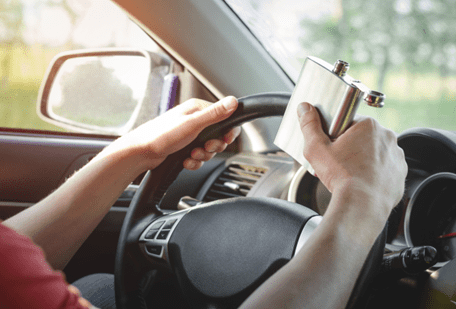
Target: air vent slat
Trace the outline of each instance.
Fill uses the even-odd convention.
[[[203,200],[206,202],[233,197],[242,197],[247,196],[249,192],[258,180],[267,172],[266,168],[242,164],[231,164],[224,170],[214,182],[206,194]]]
[[[224,172],[223,175],[227,177],[238,179],[243,179],[248,181],[255,182],[259,179],[259,177],[255,177],[247,175],[241,175],[232,173]]]
[[[251,190],[242,189],[238,190],[246,196],[249,192]]]
[[[257,181],[251,181],[251,180],[236,178],[238,179],[230,178],[226,178],[221,176],[216,182],[218,184],[222,184],[226,182],[231,182],[235,183],[239,185],[250,187],[250,188],[254,186],[256,182]]]
[[[229,192],[217,190],[212,190],[212,194],[213,193],[221,195],[224,195],[228,197],[235,197],[244,196],[241,194],[231,193]]]
[[[221,182],[219,184],[218,180],[217,182],[213,184],[213,186],[220,187],[227,187],[223,184],[226,182],[231,182],[237,184],[241,186],[248,187],[248,189],[251,189],[253,186],[253,184],[247,183],[240,181],[229,179],[224,179],[220,178]]]
[[[236,173],[247,174],[254,176],[257,176],[255,177],[259,178],[263,176],[263,173],[259,173],[251,171],[247,171],[239,168],[229,167],[229,171]]]
[[[219,200],[220,198],[221,197],[207,196],[206,196],[204,200],[206,201],[204,202],[209,202]]]

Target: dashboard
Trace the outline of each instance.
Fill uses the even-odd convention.
[[[456,256],[456,132],[423,128],[415,128],[398,135],[398,144],[404,151],[408,167],[404,197],[392,212],[389,221],[387,243],[387,249],[393,251],[407,247],[428,245],[437,248],[439,266]],[[331,198],[331,194],[318,179],[299,167],[291,157],[281,152],[259,154],[241,153],[228,158],[213,171],[198,191],[196,198],[204,202],[208,202],[219,199],[242,196],[256,197],[263,196],[284,199],[306,206],[323,215]]]

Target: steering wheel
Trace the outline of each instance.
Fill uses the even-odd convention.
[[[222,135],[233,127],[257,118],[283,115],[290,97],[289,93],[264,93],[241,98],[237,109],[231,117],[202,131],[194,142],[170,156],[151,173],[147,173],[132,201],[124,220],[118,243],[115,264],[115,291],[117,308],[147,308],[143,293],[152,272],[158,269],[167,269],[172,271],[176,277],[183,293],[192,307],[201,308],[236,308],[262,283],[290,260],[301,248],[321,219],[317,213],[301,205],[273,198],[235,198],[216,201],[180,211],[165,213],[159,208],[162,197],[183,168],[183,161],[195,147],[201,147],[205,141]],[[382,259],[386,233],[382,233],[369,254],[346,308],[354,308],[359,305],[366,289]]]

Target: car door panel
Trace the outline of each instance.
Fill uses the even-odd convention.
[[[110,143],[110,139],[89,139],[76,136],[16,133],[12,132],[4,132],[0,136],[0,219],[4,220],[35,204],[54,190],[70,176]],[[114,207],[113,208],[74,257],[65,270],[67,274],[67,280],[71,282],[81,276],[95,270],[108,272],[113,270],[113,262],[109,263],[108,257],[114,254],[121,225],[126,212],[126,208]]]
[[[109,144],[109,140],[92,140],[73,137],[17,134],[2,134],[0,138],[0,168],[1,172],[0,183],[0,202],[20,202],[35,203],[42,199],[55,189],[70,175],[87,163],[87,160],[94,156]],[[0,208],[0,218],[5,219],[2,213]]]
[[[4,220],[14,215],[38,202],[60,186],[64,181],[78,170],[112,141],[112,138],[66,135],[55,133],[41,133],[3,132],[0,136],[0,219]],[[94,273],[114,273],[114,260],[119,235],[132,195],[131,193],[122,195],[81,247],[64,270],[68,281],[72,282],[86,275]],[[175,209],[178,201],[182,196],[187,195],[195,197],[209,175],[224,162],[230,154],[221,154],[205,164],[198,172],[184,170],[170,188],[165,200],[164,208]],[[139,184],[140,176],[134,183]]]

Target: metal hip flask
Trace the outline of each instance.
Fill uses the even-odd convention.
[[[324,132],[331,138],[334,139],[341,135],[351,124],[361,101],[364,100],[369,106],[378,107],[382,107],[384,103],[385,95],[379,92],[370,89],[359,81],[354,79],[346,73],[350,67],[347,62],[339,60],[333,65],[315,57],[307,57],[300,74],[299,78],[287,107],[277,134],[274,143],[297,161],[310,172],[314,174],[313,170],[303,155],[304,139],[299,124],[297,113],[297,106],[303,102],[308,102],[318,109],[320,113]]]

